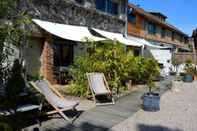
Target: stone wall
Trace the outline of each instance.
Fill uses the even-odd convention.
[[[125,23],[124,19],[121,19],[117,16],[113,16],[99,11],[95,9],[94,0],[82,0],[85,2],[81,4],[76,3],[75,0],[21,0],[18,9],[26,12],[31,18],[44,20],[47,21],[65,24],[76,25],[86,26],[105,30],[113,32],[124,33],[125,27]],[[53,36],[51,36],[34,24],[32,24],[26,28],[33,32],[31,36],[37,37],[40,41],[33,40],[31,44],[36,44],[31,46],[27,52],[26,63],[28,66],[28,74],[32,75],[36,75],[38,72],[42,75],[53,84],[57,83],[54,72],[54,63]],[[75,43],[74,48],[74,56],[80,55],[85,53],[85,48],[83,44]],[[86,3],[90,3],[89,5]]]
[[[192,60],[193,63],[197,62],[197,60],[194,59],[197,58],[197,55],[195,58],[195,54],[192,52],[182,52],[180,53],[174,53],[173,56],[179,63],[184,63],[188,60]]]
[[[33,18],[35,18],[53,22],[75,25],[79,25],[97,28],[109,31],[114,32],[124,33],[125,27],[125,23],[124,19],[121,19],[117,16],[113,16],[106,13],[101,12],[95,9],[95,5],[92,4],[91,0],[89,0],[90,6],[89,6],[85,4],[82,5],[78,4],[72,0],[21,0],[20,5],[19,3],[18,9],[25,11]]]
[[[41,59],[43,47],[44,39],[35,37],[31,37],[30,39],[29,37],[28,43],[26,47],[24,47],[23,51],[23,55],[26,65],[26,73],[29,75],[34,76],[38,76],[40,73],[41,69],[41,65],[42,59]]]

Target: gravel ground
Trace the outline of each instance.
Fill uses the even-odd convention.
[[[146,112],[142,110],[139,111],[131,117],[121,123],[117,125],[112,128],[113,131],[197,131],[197,81],[196,81],[192,83],[184,83],[180,84],[179,82],[179,87],[176,86],[176,89],[171,89],[173,90],[169,91],[162,95],[161,100],[161,110],[157,112]]]

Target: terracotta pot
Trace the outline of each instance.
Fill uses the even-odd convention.
[[[197,82],[197,75],[195,75],[194,77],[194,81],[195,79]]]

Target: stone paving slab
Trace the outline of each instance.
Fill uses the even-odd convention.
[[[146,112],[142,110],[139,111],[135,114],[126,120],[119,124],[114,126],[112,129],[114,131],[197,131],[197,81],[196,81],[192,83],[182,83],[178,90],[179,91],[169,91],[162,96],[161,99],[161,110],[157,112]]]

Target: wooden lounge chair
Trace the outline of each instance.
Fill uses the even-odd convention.
[[[87,73],[88,80],[89,86],[93,96],[95,104],[98,105],[106,105],[115,104],[115,103],[114,99],[110,90],[107,82],[103,73]],[[98,98],[101,97],[102,99]]]
[[[47,111],[47,115],[53,114],[55,113],[59,113],[65,120],[70,121],[72,121],[62,112],[64,111],[71,110],[75,110],[76,106],[80,103],[79,102],[71,100],[68,100],[63,97],[55,88],[53,88],[49,82],[45,80],[41,80],[34,82],[30,82],[30,84],[44,96],[47,101],[55,110],[48,112]]]

